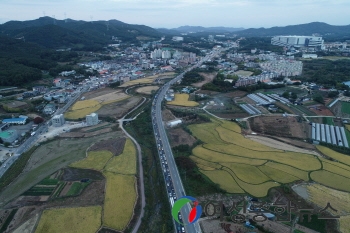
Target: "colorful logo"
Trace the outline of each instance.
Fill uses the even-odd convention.
[[[184,221],[180,221],[178,215],[181,209],[188,203],[192,203],[193,205],[193,207],[190,212],[188,216],[188,224],[190,224],[195,223],[200,217],[202,213],[202,209],[201,205],[198,205],[198,201],[194,198],[190,196],[186,196],[179,198],[174,204],[172,208],[172,215],[176,222],[177,222],[182,225],[187,225],[187,223],[184,223]]]

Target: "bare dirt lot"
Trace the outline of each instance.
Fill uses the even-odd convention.
[[[141,87],[136,90],[137,93],[146,94],[150,95],[153,92],[151,91],[155,91],[159,89],[159,87],[157,86],[144,86],[146,87]]]
[[[200,88],[205,84],[211,82],[212,82],[215,77],[217,73],[199,73],[204,79],[203,81],[195,83],[192,84],[192,86],[199,88]]]
[[[139,103],[142,97],[134,96],[124,100],[114,103],[103,105],[97,112],[101,118],[109,116],[117,119],[122,117],[124,115],[131,109]]]
[[[84,96],[86,100],[95,98],[96,97],[101,96],[103,95],[112,93],[117,91],[118,90],[114,89],[106,87],[107,88],[102,88],[92,91],[88,92],[83,94],[82,97]],[[120,91],[119,89],[118,91]]]
[[[317,114],[317,115],[330,116],[334,116],[334,115],[328,108],[323,105],[319,104],[320,105],[307,106],[308,109],[313,112]]]
[[[129,95],[125,94],[122,90],[118,90],[107,94],[102,95],[92,98],[92,100],[95,100],[102,104],[106,103],[110,103],[116,101],[122,100],[130,97]]]
[[[283,142],[278,141],[267,137],[251,135],[248,135],[247,138],[273,148],[290,151],[304,153],[308,154],[319,155],[317,152],[310,150],[303,149],[298,147],[287,144]]]
[[[170,110],[166,109],[162,111],[162,117],[163,121],[167,121],[165,122],[170,121],[176,119],[176,118],[172,113]]]
[[[111,130],[112,125],[111,123],[111,126],[101,129],[91,132],[72,132],[64,133],[59,135],[60,138],[86,138],[91,137],[102,134],[112,132],[112,128]]]
[[[107,150],[111,152],[114,156],[116,156],[122,153],[124,149],[125,141],[126,143],[126,138],[120,138],[118,139],[114,139],[104,140],[99,142],[95,144],[89,148],[89,151],[94,151]]]
[[[187,144],[190,146],[192,146],[196,141],[196,139],[191,135],[185,131],[181,128],[177,128],[175,129],[171,129],[167,132],[169,132],[169,137],[171,144],[172,147],[179,146],[177,145]]]
[[[68,167],[63,169],[62,175],[60,178],[61,180],[66,181],[80,181],[81,179],[88,178],[94,180],[101,180],[105,179],[103,175],[99,172],[94,170],[82,169]]]
[[[277,116],[262,116],[251,118],[249,120],[250,127],[254,132],[271,135],[282,137],[291,138],[307,139],[309,135],[309,125],[304,122],[299,123],[295,117],[287,117]]]
[[[241,97],[245,97],[243,96],[247,95],[247,92],[243,91],[237,90],[238,91],[230,92],[223,95],[230,98]]]

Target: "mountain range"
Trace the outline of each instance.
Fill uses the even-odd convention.
[[[121,40],[131,42],[129,43],[137,42],[141,39],[159,39],[161,35],[160,32],[148,26],[127,24],[117,20],[85,22],[70,19],[64,20],[57,20],[50,17],[42,17],[38,19],[26,21],[10,21],[0,25],[0,35],[9,36],[13,38],[22,38],[26,41],[36,43],[49,48],[67,47],[84,48],[89,48],[94,47],[99,48],[111,42],[112,36],[116,37]]]
[[[229,33],[244,30],[244,28],[223,27],[211,27],[193,26],[179,26],[181,27],[169,29],[163,28],[156,29],[159,31],[167,33],[173,32],[171,33],[179,33],[177,32],[184,33],[195,33],[199,32],[222,33]]]

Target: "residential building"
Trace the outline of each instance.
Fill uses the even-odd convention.
[[[43,112],[44,114],[49,115],[53,114],[56,110],[56,106],[53,104],[48,104],[44,107]]]
[[[171,57],[171,52],[169,50],[166,50],[162,51],[162,57],[161,55],[162,59],[170,59]]]
[[[88,126],[94,125],[98,124],[98,114],[94,113],[89,114],[91,115],[86,115],[86,122]]]
[[[55,127],[59,127],[65,124],[65,120],[63,114],[59,114],[61,115],[57,115],[52,118],[52,125]]]
[[[1,138],[3,142],[13,143],[18,138],[18,134],[16,130],[8,130],[0,132],[0,138]]]

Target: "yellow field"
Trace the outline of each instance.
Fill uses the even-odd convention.
[[[200,171],[216,184],[219,184],[220,188],[225,190],[230,193],[244,193],[244,192],[238,185],[229,173],[223,170],[207,171],[202,170]]]
[[[211,123],[198,124],[190,125],[189,128],[195,137],[204,142],[204,144],[196,147],[191,151],[194,156],[190,157],[198,166],[203,173],[214,182],[219,184],[222,188],[231,192],[239,187],[246,192],[254,196],[260,197],[265,196],[270,188],[279,186],[284,183],[290,183],[297,180],[309,181],[309,171],[312,172],[312,179],[325,185],[341,189],[341,185],[349,181],[346,177],[349,171],[346,165],[321,159],[324,164],[324,170],[316,171],[322,168],[322,162],[314,155],[281,150],[269,147],[244,137],[240,134],[241,130],[237,124],[233,122],[215,119],[211,119]],[[231,189],[227,182],[222,182],[228,179],[231,183],[231,178],[227,178],[227,174],[222,172],[223,170],[230,174],[234,182]],[[338,153],[344,161],[344,156]],[[327,170],[335,172],[331,173],[325,170]]]
[[[189,94],[175,94],[175,98],[174,101],[166,102],[168,103],[166,104],[179,106],[192,107],[200,105],[197,102],[193,101],[189,101]]]
[[[208,143],[221,144],[225,144],[225,142],[221,140],[221,139],[215,128],[218,125],[211,123],[206,123],[199,125],[193,124],[195,125],[189,125],[188,127],[191,131],[195,137],[203,142]]]
[[[317,145],[317,148],[318,150],[329,157],[330,157],[340,162],[350,166],[350,156],[348,155],[342,154],[332,150],[326,147]]]
[[[107,165],[105,169],[105,171],[116,173],[125,174],[136,174],[136,150],[134,145],[130,139],[127,139],[124,148],[123,153],[117,156],[114,156],[111,160]]]
[[[340,226],[340,231],[343,233],[350,233],[350,216],[341,216],[340,220],[339,218]]]
[[[263,173],[256,167],[251,165],[244,164],[226,163],[222,163],[222,165],[226,167],[232,171],[241,181],[252,184],[260,184],[270,180],[272,180],[268,177]]]
[[[323,208],[326,207],[328,201],[330,203],[332,207],[339,211],[335,214],[342,215],[350,215],[350,194],[346,192],[339,191],[317,184],[311,184],[313,185],[308,185],[306,186],[309,197],[309,200],[316,204],[318,206]]]
[[[65,208],[61,208],[45,210],[44,211],[41,217],[38,225],[35,232],[38,233],[63,233],[61,232],[70,233],[75,233],[80,232],[89,233],[93,233],[97,232],[101,225],[101,214],[102,208],[99,206],[93,206],[91,207]]]
[[[280,184],[276,182],[269,181],[261,184],[255,184],[257,185],[251,184],[249,184],[238,179],[238,177],[229,169],[225,167],[224,166],[223,170],[228,172],[234,179],[240,188],[251,195],[255,196],[256,197],[263,197],[267,195],[269,189],[273,187],[278,187]],[[248,172],[250,171],[245,171]]]
[[[315,171],[311,173],[311,179],[321,184],[323,184],[329,187],[336,188],[334,189],[350,192],[350,186],[346,184],[349,184],[350,179],[340,175],[336,174],[330,172],[325,170],[320,170],[322,171]]]
[[[282,171],[265,165],[261,166],[259,166],[260,171],[267,175],[270,179],[276,181],[280,183],[290,183],[294,181],[299,180],[299,178]]]
[[[126,227],[130,220],[133,214],[134,206],[136,199],[135,181],[135,177],[131,175],[126,175],[116,174],[109,172],[103,172],[107,179],[105,199],[104,206],[103,221],[103,225],[117,230],[122,231]]]
[[[302,170],[286,165],[269,161],[265,165],[272,168],[282,171],[298,178],[302,180],[307,181],[309,180],[308,173],[308,172]]]
[[[318,159],[313,156],[308,154],[304,154],[293,152],[273,152],[259,151],[247,149],[234,144],[222,145],[206,144],[202,147],[221,153],[241,156],[244,157],[256,159],[270,160],[289,165],[303,170],[308,171],[316,170],[321,168],[321,164]],[[243,146],[249,147],[249,143]]]
[[[350,125],[348,124],[344,126],[346,127],[345,128],[350,131]]]
[[[90,151],[85,159],[75,162],[69,165],[72,167],[87,169],[102,170],[108,161],[108,160],[112,158],[113,154],[109,151]]]
[[[139,88],[135,91],[138,93],[147,94],[151,94],[153,90],[154,91],[155,91],[159,89],[159,87],[157,86],[147,86]]]
[[[337,163],[331,163],[331,161],[323,162],[322,161],[323,165],[323,169],[339,175],[349,178],[349,185],[350,183],[350,171],[348,169],[350,169],[350,167],[347,167],[347,169],[341,168],[342,167],[337,166]]]
[[[172,72],[168,72],[164,73],[151,76],[144,78],[133,80],[125,83],[120,86],[121,87],[126,87],[139,84],[139,83],[144,84],[149,84],[154,82],[154,80],[160,77],[164,76],[168,76],[170,77],[174,75],[176,73]]]
[[[100,109],[103,105],[106,105],[114,102],[118,102],[126,99],[131,97],[123,93],[110,93],[108,94],[96,97],[94,99],[79,101],[76,102],[64,115],[65,118],[75,120],[75,119],[84,118],[89,114],[95,112]]]
[[[216,169],[220,169],[223,167],[220,164],[216,163],[214,163],[207,161],[195,156],[190,156],[190,157],[198,166],[199,164],[206,167],[211,168],[215,170]],[[207,169],[202,169],[205,170]]]
[[[76,110],[88,108],[93,108],[97,106],[99,107],[100,103],[98,101],[94,100],[85,100],[81,101],[77,101],[71,108],[71,110]]]
[[[217,131],[221,139],[226,142],[250,149],[251,150],[263,151],[267,151],[282,152],[282,150],[275,149],[264,145],[249,139],[244,138],[240,133],[237,133],[219,126],[220,127],[216,127],[216,131]]]
[[[250,71],[239,70],[235,72],[236,75],[245,76],[250,76],[254,73]]]

